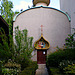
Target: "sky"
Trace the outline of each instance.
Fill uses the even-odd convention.
[[[13,11],[20,11],[22,8],[24,10],[28,8],[28,6],[32,7],[33,3],[32,5],[32,0],[10,0],[8,1],[12,1],[14,6]],[[60,9],[60,1],[58,0],[51,0],[49,7],[51,7],[55,8]]]

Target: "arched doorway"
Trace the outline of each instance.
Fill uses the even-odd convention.
[[[48,50],[50,46],[49,42],[44,39],[43,35],[41,35],[40,39],[35,42],[34,46],[37,51],[37,63],[40,64],[46,64],[46,62],[47,50]]]

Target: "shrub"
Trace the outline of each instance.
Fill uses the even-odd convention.
[[[67,67],[69,65],[75,64],[75,61],[67,60],[62,60],[62,62],[60,62],[59,67],[62,71],[63,69],[63,68]]]
[[[58,67],[60,62],[63,60],[75,60],[75,49],[65,49],[63,50],[58,50],[57,52],[51,53],[52,54],[48,55],[47,60],[47,65],[50,66],[54,67]]]
[[[65,73],[69,75],[75,75],[75,64],[71,64],[73,65],[68,65],[68,66],[64,68]]]
[[[65,40],[65,44],[64,45],[68,48],[74,48],[75,46],[75,40],[74,39],[75,33],[74,33],[70,35],[68,35],[68,36]]]
[[[2,71],[3,65],[5,61],[1,61],[0,59],[0,75],[2,75]]]
[[[66,74],[70,75],[73,74],[71,75],[75,74],[75,59],[74,61],[68,60],[62,60],[64,61],[60,62],[59,67],[62,72]]]
[[[38,67],[37,62],[31,62],[29,66],[22,71],[19,75],[35,75],[35,72]]]
[[[64,58],[64,57],[61,56],[63,56],[63,52],[61,51],[57,51],[59,52],[55,52],[49,55],[48,56],[47,61],[47,65],[53,67],[57,67],[59,62]],[[59,58],[63,58],[61,59]]]
[[[17,75],[21,70],[21,65],[11,61],[10,59],[8,62],[9,63],[6,63],[2,69],[2,73],[5,75]]]
[[[62,74],[59,68],[50,67],[50,71],[51,71],[50,75],[65,75],[63,74]]]
[[[1,31],[1,35],[0,36],[2,40],[3,43],[0,43],[0,54],[1,52],[0,57],[1,60],[5,60],[6,62],[10,59],[15,61],[17,63],[21,64],[21,68],[22,70],[29,65],[30,61],[31,56],[32,58],[31,52],[32,54],[33,49],[32,45],[33,37],[28,37],[27,33],[28,35],[28,30],[27,29],[21,30],[23,31],[19,30],[19,27],[16,27],[15,29],[15,33],[14,40],[15,38],[15,42],[14,44],[12,35],[9,35],[9,44],[8,42],[7,35],[6,37],[5,33],[3,29],[1,30],[0,31]]]
[[[5,33],[5,32],[1,27],[0,33],[0,37],[2,42],[0,42],[0,60],[5,60],[6,61],[10,58],[12,57],[12,52],[11,54],[10,48],[11,48],[13,47],[9,47],[8,37]],[[11,38],[10,37],[10,39],[11,39]]]

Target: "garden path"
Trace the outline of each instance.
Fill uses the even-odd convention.
[[[46,64],[38,64],[38,69],[36,70],[36,74],[34,75],[48,75],[48,70],[47,72]]]

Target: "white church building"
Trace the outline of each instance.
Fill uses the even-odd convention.
[[[71,33],[73,34],[75,31],[75,0],[60,0],[60,9],[67,13],[70,17],[71,19]]]
[[[36,49],[33,51],[33,55],[32,60],[37,61],[38,64],[45,64],[46,62],[46,55],[50,53],[50,52],[54,52],[55,51],[54,47],[58,46],[58,47],[62,48],[65,42],[65,38],[69,35],[67,34],[71,34],[71,27],[70,22],[71,20],[69,16],[64,12],[60,10],[50,7],[47,6],[50,4],[50,0],[33,0],[33,3],[34,7],[28,9],[23,11],[15,16],[13,20],[13,31],[14,31],[16,26],[19,26],[20,30],[22,30],[26,28],[28,31],[28,36],[32,37],[31,36],[34,38],[33,41],[33,47]],[[42,27],[44,28],[41,28]]]

